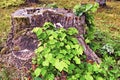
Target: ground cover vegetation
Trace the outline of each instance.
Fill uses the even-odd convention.
[[[86,25],[90,28],[86,30],[88,30],[88,34],[86,37],[86,41],[95,52],[102,60],[102,63],[98,65],[99,64],[91,64],[91,62],[86,62],[86,58],[81,47],[80,45],[77,45],[77,41],[74,37],[75,34],[77,34],[77,30],[75,28],[71,28],[67,30],[66,30],[62,28],[58,29],[53,28],[55,26],[50,23],[46,23],[43,27],[38,29],[38,28],[33,30],[37,35],[39,39],[43,41],[36,51],[36,55],[38,55],[38,57],[33,59],[33,63],[36,64],[36,62],[39,66],[32,72],[33,79],[37,80],[38,79],[39,80],[44,78],[46,80],[53,80],[56,76],[60,76],[61,75],[61,71],[67,72],[67,79],[70,80],[119,80],[120,78],[120,49],[119,51],[120,45],[120,22],[119,24],[120,16],[120,2],[113,1],[107,3],[108,6],[104,8],[99,8],[97,12],[95,13],[91,13],[92,18],[92,24]],[[19,1],[21,2],[13,3],[16,1],[9,0],[10,2],[11,3],[6,3],[3,1],[1,1],[0,6],[0,12],[1,10],[0,17],[1,15],[0,22],[0,47],[4,46],[5,41],[10,30],[11,23],[10,22],[10,17],[11,13],[17,9],[21,8],[20,4],[24,2]],[[55,5],[58,5],[58,7],[72,9],[76,4],[81,3],[79,0],[69,1],[71,0],[63,0],[65,1],[57,0],[41,0],[41,4],[34,5],[34,7],[37,6],[45,6],[49,4],[54,2]],[[5,66],[0,65],[0,79],[3,80],[9,80],[8,72],[9,73],[11,73],[6,70]],[[55,50],[49,50],[52,49],[56,49],[56,48],[55,44],[53,47],[54,42],[58,42],[59,48],[57,48],[58,51],[60,47],[61,49],[61,53],[63,54],[59,55],[55,54]],[[79,16],[81,15],[76,13],[77,9],[81,9],[80,8],[80,6],[77,6],[74,9],[75,14]],[[69,45],[72,44],[68,41],[71,41],[73,45],[74,51],[70,49]],[[51,53],[54,53],[54,57],[53,54],[40,55],[45,53],[42,53],[47,51]],[[66,49],[67,49],[74,55],[66,54],[66,53]],[[48,45],[44,43],[48,43],[49,46],[44,51],[43,47]],[[60,33],[57,35],[50,35],[51,32],[58,33]],[[92,5],[88,5],[89,10]],[[77,53],[77,49],[82,53]],[[82,11],[85,12],[85,10],[83,7]],[[74,40],[69,39],[70,36]],[[64,46],[64,44],[66,44],[69,46]],[[67,3],[69,4],[62,4],[64,3],[68,2]],[[40,36],[42,33],[44,36]],[[59,38],[55,37],[59,35]],[[41,39],[47,39],[44,41]],[[49,59],[45,58],[49,56]],[[43,76],[41,77],[37,77],[41,75]],[[93,18],[92,14],[93,16],[94,14],[94,20]],[[64,66],[59,66],[60,64]],[[88,20],[91,20],[91,19],[88,18]],[[90,2],[88,3],[92,3],[94,2]],[[63,40],[67,39],[67,41]],[[39,32],[39,33],[36,32],[40,31]],[[46,35],[50,34],[47,36]],[[65,55],[67,56],[62,56]],[[48,60],[51,59],[53,60]]]

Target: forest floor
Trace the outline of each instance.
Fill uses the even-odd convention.
[[[107,7],[101,8],[100,7],[96,13],[95,12],[95,17],[96,33],[95,31],[96,37],[102,37],[102,41],[103,42],[99,41],[94,40],[97,42],[101,44],[102,42],[102,45],[100,46],[102,46],[109,43],[109,44],[113,45],[114,49],[118,51],[119,51],[119,53],[118,53],[120,56],[120,50],[119,50],[120,48],[120,1],[115,1],[117,2],[113,1],[115,2],[111,1],[113,2],[107,2]],[[23,8],[23,6],[19,6],[15,7],[1,8],[0,9],[0,50],[5,44],[5,42],[7,38],[9,31],[10,33],[11,23],[11,14],[17,10],[21,8]],[[73,9],[73,8],[76,4],[81,3],[80,0],[63,0],[65,1],[61,0],[41,0],[41,3],[37,5],[38,6],[42,7],[54,2],[55,3],[61,8],[66,8]],[[0,63],[0,75],[3,74],[2,72],[1,74],[1,71],[3,67],[2,68]],[[89,2],[85,1],[87,2],[81,2],[84,3],[95,3],[93,2]],[[7,72],[3,71],[5,76],[7,77],[6,73]],[[8,78],[4,79],[7,80],[8,80]],[[36,5],[34,5],[35,8]]]

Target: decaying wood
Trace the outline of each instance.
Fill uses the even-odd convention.
[[[39,42],[35,34],[30,31],[35,27],[41,27],[46,22],[50,22],[54,24],[57,28],[62,27],[64,27],[66,29],[70,27],[76,27],[79,32],[79,34],[77,36],[78,39],[80,44],[84,47],[84,52],[88,58],[89,60],[93,60],[95,62],[100,63],[101,61],[97,56],[90,48],[85,42],[84,37],[82,37],[85,32],[85,26],[84,28],[85,22],[85,17],[83,14],[81,17],[75,16],[73,12],[71,11],[72,12],[62,9],[56,9],[38,8],[24,8],[26,9],[21,9],[16,11],[16,12],[11,15],[12,21],[12,26],[11,31],[8,37],[6,45],[7,49],[9,48],[9,50],[5,52],[11,54],[11,55],[8,60],[8,62],[14,65],[18,68],[22,67],[23,65],[22,65],[23,63],[21,62],[26,62],[31,61],[32,56],[34,56],[34,50],[36,49]],[[31,67],[30,66],[29,64],[28,64],[26,65],[23,66]]]

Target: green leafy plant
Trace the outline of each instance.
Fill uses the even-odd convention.
[[[37,67],[34,72],[33,74],[35,78],[33,79],[36,80],[54,80],[54,78],[58,76],[62,76],[61,73],[63,71],[67,73],[67,80],[115,80],[119,79],[120,75],[119,76],[120,72],[119,70],[120,60],[116,61],[113,56],[110,55],[109,52],[112,53],[116,52],[118,54],[115,56],[119,56],[119,50],[115,51],[114,46],[112,45],[106,45],[98,41],[104,41],[103,36],[105,35],[99,33],[96,35],[94,35],[94,26],[95,28],[94,22],[94,18],[92,13],[97,10],[98,4],[93,5],[89,4],[86,5],[78,5],[74,7],[74,13],[78,16],[85,15],[86,17],[86,22],[88,27],[87,30],[87,34],[83,35],[86,37],[86,42],[91,42],[90,45],[95,50],[93,51],[97,51],[101,53],[100,55],[102,59],[102,63],[98,65],[99,64],[89,62],[85,62],[84,60],[85,55],[82,55],[83,51],[83,49],[81,45],[79,45],[78,41],[75,37],[76,34],[78,34],[78,31],[74,28],[70,28],[66,30],[63,28],[55,28],[55,26],[53,24],[49,23],[45,23],[43,27],[39,28],[35,28],[34,27],[33,32],[35,32],[37,36],[40,41],[39,46],[38,44],[38,49],[35,50],[36,56],[32,61]],[[95,36],[96,42],[90,41],[94,39]],[[96,36],[99,35],[101,36]]]
[[[53,4],[48,4],[47,7],[50,8],[58,8],[57,4],[55,3],[51,3]]]
[[[95,26],[94,21],[94,17],[93,13],[97,10],[99,6],[98,3],[93,4],[95,5],[91,4],[89,4],[77,5],[73,8],[73,12],[78,16],[85,15],[85,20],[87,21],[85,21],[87,25],[87,29],[86,30],[87,34],[83,35],[85,36],[87,41],[89,42],[94,39],[94,30]]]
[[[56,29],[54,25],[48,22],[44,24],[43,27],[39,28],[35,28],[34,27],[33,32],[35,32],[37,36],[40,41],[40,43],[38,47],[39,48],[35,50],[36,56],[36,58],[32,60],[34,64],[38,64],[38,66],[34,72],[35,77],[42,76],[45,80],[49,79],[50,80],[54,80],[55,76],[61,76],[60,73],[62,71],[64,71],[68,73],[71,72],[73,72],[73,68],[78,65],[81,64],[80,55],[82,55],[83,51],[83,49],[81,45],[79,43],[77,39],[76,37],[75,39],[75,35],[79,33],[78,32],[76,28],[72,28],[72,27],[67,29],[67,30],[63,28]]]
[[[106,33],[104,33],[100,31],[96,31],[95,36],[95,38],[92,42],[92,47],[101,58],[102,59],[102,63],[100,65],[101,70],[103,70],[99,73],[104,79],[105,80],[119,80],[120,74],[119,76],[120,72],[119,69],[120,71],[119,57],[118,59],[119,55],[119,51],[118,48],[115,48],[119,46],[117,42],[114,42],[114,40],[112,40],[111,36],[110,36]]]

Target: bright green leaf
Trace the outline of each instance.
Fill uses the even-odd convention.
[[[73,35],[78,34],[78,30],[75,28],[71,28],[73,27],[69,28],[68,28],[67,32],[69,35]]]
[[[70,46],[71,45],[66,45],[66,47],[65,45],[66,49],[71,49]]]
[[[92,4],[87,4],[86,6],[85,4],[86,10],[86,11],[90,10],[93,6]]]
[[[42,76],[45,76],[46,72],[47,74],[47,69],[48,68],[44,67],[42,69],[41,67],[41,72]]]
[[[34,73],[36,76],[37,77],[40,75],[41,71],[41,69],[40,68],[36,68],[36,71],[35,69]]]
[[[81,55],[82,55],[82,54],[84,50],[82,46],[81,46],[77,49],[77,53]]]
[[[96,77],[96,80],[105,80],[101,77]]]
[[[76,55],[73,60],[77,63],[75,64],[80,64],[81,63],[80,58],[79,59]]]
[[[47,38],[47,34],[44,32],[42,32],[38,37],[39,40],[43,40]]]
[[[44,66],[49,66],[49,61],[45,60],[47,61],[43,61],[42,64]]]
[[[52,58],[52,54],[48,53],[50,54],[45,54],[45,57],[47,61],[50,61]]]
[[[44,30],[49,29],[55,29],[55,26],[50,22],[46,22],[43,26]]]
[[[61,72],[64,68],[68,68],[68,65],[63,61],[59,61],[58,58],[55,62],[55,68],[59,70]]]
[[[55,78],[54,74],[49,74],[48,73],[47,78],[46,80],[54,80],[54,76]]]
[[[65,55],[67,52],[67,51],[63,49],[64,50],[60,50],[60,53]]]
[[[57,57],[59,59],[64,58],[64,55],[60,53],[59,53]]]
[[[52,40],[55,38],[52,36],[50,36],[49,39]]]
[[[39,48],[34,51],[37,53],[39,53],[43,51],[44,49],[44,47],[43,46],[39,46],[41,47],[37,47]]]
[[[68,68],[68,65],[63,61],[61,61],[60,64],[62,66],[65,68]]]
[[[88,38],[86,39],[85,40],[86,43],[90,43],[90,41]]]
[[[87,74],[86,73],[85,78],[87,80],[94,80],[92,76],[93,75]]]
[[[47,41],[50,43],[48,44],[54,44],[58,41],[54,39],[52,40]]]
[[[76,38],[71,38],[71,41],[75,44],[79,44],[78,41],[78,39]]]

